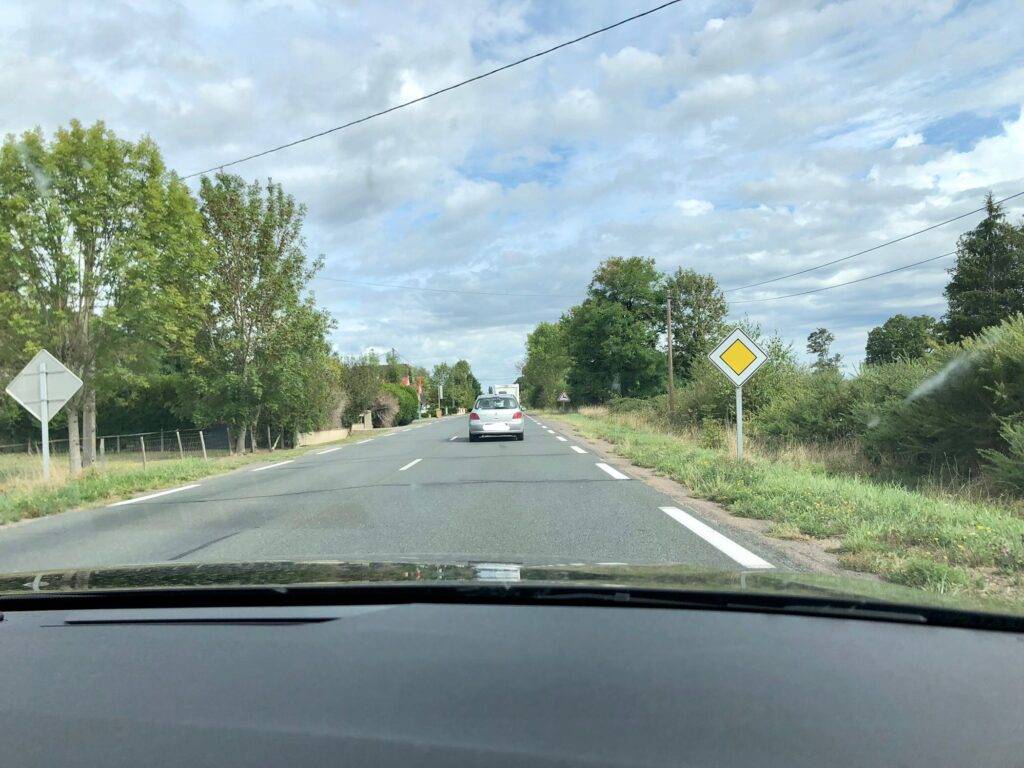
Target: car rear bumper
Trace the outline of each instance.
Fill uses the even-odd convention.
[[[469,434],[474,435],[505,435],[520,434],[524,432],[524,423],[513,423],[515,422],[506,423],[502,429],[485,429],[486,422],[474,421],[469,421]]]

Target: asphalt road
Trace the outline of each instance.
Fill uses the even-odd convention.
[[[467,416],[435,420],[339,447],[324,446],[288,462],[257,465],[198,481],[196,485],[101,508],[74,511],[0,529],[0,572],[143,563],[329,559],[449,561],[475,560],[530,563],[682,563],[719,569],[785,568],[785,563],[761,539],[718,531],[673,499],[609,465],[587,444],[563,435],[530,416],[524,441],[495,438],[469,443]]]

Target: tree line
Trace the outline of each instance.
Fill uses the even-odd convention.
[[[40,129],[7,136],[0,147],[0,375],[9,380],[39,348],[47,348],[83,379],[83,387],[54,423],[67,428],[71,466],[76,470],[95,461],[98,424],[107,433],[162,428],[171,424],[230,425],[239,450],[266,428],[288,436],[373,407],[385,383],[400,384],[393,361],[344,360],[332,353],[327,337],[335,324],[330,314],[316,305],[308,286],[324,263],[309,254],[302,230],[307,209],[273,180],[249,182],[229,172],[202,178],[195,195],[165,163],[157,146],[149,137],[134,142],[118,137],[101,122],[87,127],[75,120],[48,139]],[[0,403],[0,434],[19,439],[34,431],[29,417],[7,397]]]
[[[956,259],[944,292],[948,307],[942,316],[895,314],[868,333],[864,363],[856,372],[843,374],[841,356],[832,352],[835,335],[826,327],[811,329],[806,342],[810,365],[798,362],[792,344],[743,319],[738,323],[768,351],[771,359],[744,387],[753,433],[768,439],[812,441],[852,438],[878,463],[918,473],[938,471],[975,472],[985,463],[1024,467],[1024,223],[1011,222],[989,194],[985,219],[957,240]],[[732,387],[706,357],[727,332],[728,302],[713,276],[683,268],[660,274],[651,258],[630,257],[607,259],[596,268],[584,301],[565,312],[557,322],[542,322],[527,337],[520,383],[527,404],[550,408],[564,389],[575,405],[609,403],[618,408],[666,412],[668,322],[672,323],[673,354],[677,391],[676,419],[690,426],[723,425],[733,417]],[[1020,488],[1024,491],[1024,469],[1020,470]],[[671,297],[671,321],[665,310]]]

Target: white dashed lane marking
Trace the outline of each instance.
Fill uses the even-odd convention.
[[[629,480],[630,478],[616,469],[605,463],[600,462],[595,465],[603,471],[615,479],[620,480]]]
[[[746,568],[757,569],[770,569],[774,566],[691,515],[675,507],[660,507],[661,510],[692,532]]]
[[[404,471],[409,469],[418,463],[423,459],[418,458],[411,461],[399,469],[399,471]]]

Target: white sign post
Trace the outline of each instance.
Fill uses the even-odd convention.
[[[41,422],[43,473],[45,479],[50,477],[49,438],[49,420],[59,412],[67,402],[83,385],[82,380],[46,350],[41,350],[9,384],[6,389],[7,393]]]
[[[736,389],[736,416],[737,458],[743,459],[743,432],[742,387],[747,379],[768,360],[767,354],[739,328],[735,328],[709,355],[710,360],[733,382]]]

